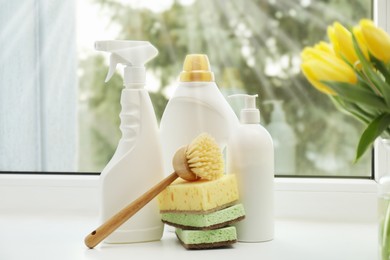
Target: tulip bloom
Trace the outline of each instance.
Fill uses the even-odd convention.
[[[334,91],[320,81],[332,81],[343,82],[353,84],[357,83],[357,77],[353,69],[341,59],[325,51],[320,50],[313,48],[305,48],[302,52],[301,56],[302,60],[301,68],[303,73],[310,83],[320,91],[327,94],[335,95]]]
[[[359,24],[360,25],[361,33],[363,36],[365,42],[369,51],[373,56],[387,64],[390,60],[390,37],[385,31],[380,28],[376,27],[372,21],[366,19],[362,19]]]
[[[334,55],[334,52],[331,45],[329,43],[321,41],[322,42],[317,43],[314,47],[314,49],[323,51],[329,53],[330,55]]]
[[[335,55],[332,48],[330,44],[322,41],[311,47],[306,47],[301,53],[301,57],[303,61],[309,60],[314,58],[315,59],[321,59],[322,56],[330,55],[334,56]]]
[[[351,32],[339,23],[335,22],[333,26],[329,26],[327,31],[328,35],[329,38],[333,46],[334,51],[336,55],[340,58],[345,58],[350,64],[355,65],[355,64],[359,59],[354,49]]]
[[[355,37],[360,49],[364,55],[367,60],[369,60],[367,44],[363,35],[362,30],[360,26],[354,26],[352,30],[353,33]]]

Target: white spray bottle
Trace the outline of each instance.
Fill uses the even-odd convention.
[[[114,155],[101,174],[101,222],[105,221],[125,206],[138,197],[164,177],[162,156],[157,123],[152,104],[148,92],[144,89],[146,73],[144,65],[158,54],[157,49],[147,41],[99,41],[94,44],[97,50],[111,53],[110,60],[110,66],[106,82],[111,78],[115,71],[117,64],[120,63],[124,65],[124,88],[121,95],[121,101],[122,110],[120,114],[121,122],[120,127],[122,135]],[[160,240],[163,232],[163,225],[160,218],[157,202],[153,200],[114,232],[106,238],[105,243],[128,243]]]
[[[236,174],[240,197],[240,201],[244,206],[246,214],[246,218],[236,225],[238,241],[245,242],[262,242],[272,240],[274,236],[274,157],[273,142],[271,136],[264,127],[260,125],[260,113],[256,106],[256,95],[237,94],[229,97],[239,97],[245,99],[245,108],[241,110],[240,117],[241,124],[232,135],[229,140],[227,148],[227,172],[230,174]]]

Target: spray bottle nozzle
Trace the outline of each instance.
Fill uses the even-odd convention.
[[[124,85],[127,86],[133,83],[145,83],[145,70],[144,65],[158,54],[158,51],[153,45],[146,41],[99,41],[95,42],[95,49],[100,51],[111,52],[109,71],[106,78],[106,82],[110,80],[114,73],[118,63],[125,65],[124,81]]]
[[[228,98],[244,98],[245,102],[245,107],[241,110],[240,115],[240,119],[241,123],[248,124],[256,124],[260,123],[260,113],[258,109],[256,107],[256,97],[258,97],[258,95],[257,94],[253,95],[243,94],[236,94],[228,96]]]

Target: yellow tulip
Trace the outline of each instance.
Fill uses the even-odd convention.
[[[376,27],[374,23],[370,20],[366,19],[362,19],[359,23],[363,37],[368,49],[373,56],[382,61],[386,63],[390,62],[390,37],[385,31],[380,28]]]
[[[359,47],[366,59],[369,60],[367,45],[366,41],[365,40],[360,26],[354,26],[352,30],[353,33],[357,41]]]
[[[334,22],[333,26],[329,26],[327,31],[328,35],[329,38],[333,46],[334,51],[336,55],[340,58],[345,58],[349,63],[353,65],[359,60],[354,50],[351,32],[338,22]]]
[[[305,47],[301,53],[301,60],[303,61],[307,61],[312,59],[316,59],[320,58],[317,53],[313,47]]]
[[[302,58],[302,62],[301,67],[303,73],[310,83],[320,91],[327,94],[335,95],[335,92],[320,81],[331,81],[344,82],[354,84],[358,81],[355,73],[353,69],[341,59],[324,51],[312,48],[305,48],[301,54]]]
[[[334,55],[334,52],[331,45],[329,43],[322,41],[320,41],[320,42],[315,45],[314,44],[314,49],[323,51]]]
[[[315,58],[316,59],[320,59],[328,55],[335,55],[332,48],[330,44],[322,41],[311,47],[305,47],[301,53],[301,57],[303,61]]]

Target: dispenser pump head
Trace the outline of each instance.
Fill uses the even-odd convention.
[[[245,108],[241,109],[240,116],[240,122],[243,124],[259,124],[260,122],[260,114],[259,109],[256,108],[256,97],[258,97],[258,95],[238,94],[234,94],[236,95],[230,95],[229,98],[244,98],[245,104]]]
[[[124,72],[124,83],[125,87],[130,87],[135,85],[139,86],[145,84],[146,73],[144,65],[158,54],[158,50],[150,43],[146,41],[123,41],[114,40],[110,41],[99,41],[95,42],[95,49],[99,51],[103,51],[111,53],[110,57],[110,61],[109,70],[105,82],[108,82],[114,74],[116,67],[118,63],[125,65]]]
[[[183,70],[180,75],[180,81],[183,82],[210,82],[214,81],[214,75],[211,69],[207,55],[201,54],[190,54],[186,56],[183,66]]]

